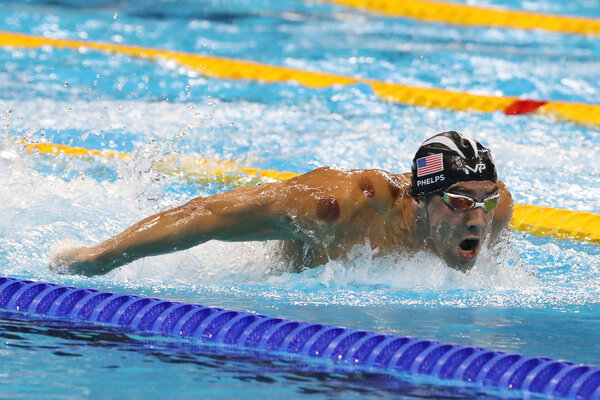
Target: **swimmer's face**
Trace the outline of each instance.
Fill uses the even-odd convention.
[[[483,208],[479,207],[464,211],[459,211],[446,204],[439,194],[431,195],[423,205],[427,210],[425,221],[429,226],[429,242],[432,250],[450,266],[461,271],[467,271],[473,267],[483,242],[490,230],[494,214],[494,209],[486,213]],[[456,183],[445,190],[446,193],[467,196],[479,202],[498,193],[498,185],[492,181],[473,181]]]

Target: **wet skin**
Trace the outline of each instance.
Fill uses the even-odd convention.
[[[512,214],[512,200],[508,205],[505,198],[509,195],[504,191],[501,181],[497,184],[491,181],[474,181],[456,183],[445,190],[445,192],[469,197],[478,202],[501,192],[501,199],[496,209],[486,212],[480,207],[474,208],[464,212],[454,209],[443,201],[441,196],[435,194],[430,196],[420,204],[419,214],[424,224],[423,228],[428,232],[426,242],[428,248],[446,262],[449,266],[464,271],[471,269],[475,262],[485,239],[491,234],[492,241],[498,238],[499,231],[497,221],[506,218],[507,213]]]
[[[332,259],[343,259],[354,245],[368,243],[381,256],[400,249],[410,253],[429,249],[453,268],[468,270],[473,266],[479,249],[488,234],[494,241],[507,225],[512,215],[512,197],[502,182],[495,183],[490,181],[458,183],[447,189],[448,192],[470,196],[479,201],[494,193],[500,193],[500,201],[496,210],[486,213],[480,208],[462,212],[450,209],[439,196],[430,196],[425,199],[415,199],[410,194],[410,174],[394,174],[381,170],[342,170],[331,168],[321,168],[289,180],[229,191],[195,199],[182,206],[149,217],[131,226],[121,233],[97,245],[70,249],[58,254],[49,266],[57,271],[88,275],[102,274],[139,258],[186,249],[211,240],[233,241],[281,240],[281,257],[295,269],[320,265]]]

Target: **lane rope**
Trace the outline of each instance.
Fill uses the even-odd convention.
[[[443,89],[419,87],[317,72],[305,71],[286,67],[267,65],[254,62],[180,52],[116,44],[66,39],[55,39],[38,36],[0,31],[0,47],[35,48],[45,46],[77,50],[85,48],[152,60],[169,59],[194,70],[207,77],[226,79],[245,79],[265,83],[294,81],[310,88],[324,88],[338,85],[343,86],[362,83],[369,85],[377,96],[386,101],[414,106],[445,109],[457,111],[484,112],[488,113],[501,111],[507,115],[518,115],[534,113],[548,117],[556,121],[570,121],[590,125],[600,125],[600,105],[554,101],[540,101],[507,96],[505,97],[481,95]]]
[[[261,180],[269,179],[278,180],[286,180],[298,175],[294,173],[260,169],[256,168],[240,167],[238,162],[232,161],[181,156],[172,156],[163,159],[153,164],[153,169],[159,172],[170,175],[184,175],[186,179],[201,182],[207,180],[228,184],[235,184],[235,180],[232,174],[243,174],[249,177]],[[27,154],[45,154],[58,155],[63,154],[78,157],[96,157],[114,158],[126,161],[131,160],[132,154],[105,150],[97,150],[50,143],[28,143],[22,142],[26,147]]]
[[[367,372],[377,371],[429,376],[444,382],[514,392],[530,392],[555,397],[600,400],[600,368],[540,357],[532,357],[409,337],[401,337],[320,324],[315,324],[223,309],[99,291],[4,277],[0,277],[0,309],[14,312],[17,317],[27,318],[34,315],[56,320],[83,321],[94,325],[124,328],[130,331],[157,336],[178,338],[196,343],[212,344],[250,350],[295,360],[310,359]],[[315,363],[304,363],[305,367],[318,371],[320,366]]]
[[[585,241],[600,244],[600,214],[574,211],[529,205],[514,204],[514,210],[510,225],[512,229],[531,233],[540,236],[550,236],[562,239],[571,239]],[[260,180],[286,180],[300,175],[292,172],[283,172],[253,168],[241,168],[235,161],[211,160],[196,158],[189,158],[188,166],[184,163],[179,162],[174,158],[169,158],[156,164],[153,168],[162,173],[183,175],[195,181],[211,180],[234,186],[247,185],[251,183],[235,178],[234,174],[242,174]],[[130,154],[111,151],[96,150],[49,143],[24,143],[28,154],[49,154],[56,155],[63,154],[71,156],[86,157],[96,156],[103,157],[112,157],[126,161],[130,159]],[[184,165],[178,169],[175,165]]]
[[[596,214],[587,212],[578,212],[556,208],[514,204],[514,210],[510,225],[513,230],[525,231],[540,236],[550,236],[562,239],[572,239],[590,242],[600,244],[600,214]]]
[[[535,29],[541,29],[554,32],[587,35],[600,35],[600,20],[591,18],[533,12],[502,8],[483,7],[457,3],[422,0],[320,0],[322,1],[342,5],[391,16],[402,17],[426,21],[468,26],[489,26],[507,28],[513,28],[530,30]]]

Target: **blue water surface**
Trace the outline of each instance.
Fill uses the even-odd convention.
[[[600,213],[599,128],[555,121],[540,115],[506,117],[503,113],[475,113],[407,106],[383,101],[365,84],[312,89],[293,83],[266,84],[252,81],[212,79],[168,61],[151,61],[89,50],[77,51],[45,47],[34,49],[0,48],[0,107],[3,125],[0,133],[0,266],[2,275],[215,306],[287,318],[600,365],[600,248],[597,244],[511,233],[502,247],[482,256],[469,275],[450,270],[430,255],[375,257],[368,249],[357,247],[347,263],[335,262],[293,274],[275,256],[275,243],[208,243],[185,252],[140,260],[102,277],[57,276],[46,268],[53,253],[73,243],[95,243],[112,236],[141,218],[184,202],[252,182],[220,183],[189,169],[183,176],[153,169],[153,164],[168,155],[180,164],[193,157],[238,161],[241,165],[301,173],[326,164],[344,168],[379,168],[406,173],[419,142],[436,132],[452,129],[471,135],[492,149],[500,177],[508,186],[516,203]],[[0,1],[0,30],[61,38],[118,43],[217,56],[398,83],[494,95],[600,104],[600,41],[597,37],[499,28],[470,28],[388,17],[323,2],[269,1],[146,2],[69,1]],[[360,374],[332,368],[318,371],[297,361],[258,359],[250,354],[220,351],[113,330],[20,319],[7,313],[0,316],[1,384],[7,397],[46,398],[114,397],[141,398],[234,397],[305,398],[406,396],[471,398],[497,395],[379,374]],[[599,2],[526,1],[494,2],[480,0],[466,3],[600,18]],[[27,153],[21,139],[130,153],[130,161],[108,158],[77,158]]]

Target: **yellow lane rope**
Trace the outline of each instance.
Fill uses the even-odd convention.
[[[210,180],[228,184],[234,182],[230,174],[243,174],[256,179],[264,179],[287,180],[299,174],[252,168],[239,167],[238,162],[232,161],[181,156],[182,157],[167,157],[153,164],[153,169],[162,173],[174,175],[183,175],[192,180]],[[99,157],[120,159],[126,161],[131,160],[131,154],[104,150],[97,150],[50,143],[24,143],[28,154],[49,154],[56,155],[63,154],[78,157]]]
[[[513,216],[510,226],[516,230],[525,231],[536,235],[545,236],[551,236],[563,239],[572,239],[588,241],[595,243],[600,244],[600,214],[596,214],[584,212],[577,212],[547,207],[540,207],[529,205],[519,205],[515,204]]]
[[[600,35],[600,20],[596,19],[572,16],[547,14],[499,8],[480,7],[457,3],[422,0],[320,0],[327,2],[334,3],[392,16],[405,17],[421,20],[469,26],[489,26],[524,29],[541,29],[556,32],[589,35]]]
[[[534,112],[561,121],[567,120],[585,124],[600,125],[600,105],[592,104],[525,100],[514,97],[503,97],[480,95],[441,89],[411,86],[366,79],[361,79],[338,75],[306,71],[285,67],[266,65],[254,62],[238,60],[172,51],[115,44],[51,38],[0,31],[0,46],[6,47],[31,48],[48,46],[78,50],[84,48],[116,53],[146,59],[168,59],[195,70],[206,76],[224,79],[246,79],[261,82],[280,82],[293,81],[311,88],[316,88],[363,83],[371,86],[375,94],[386,101],[418,106],[464,111],[489,112],[502,111],[508,115]]]
[[[522,205],[514,204],[514,212],[510,225],[512,229],[523,231],[542,236],[551,236],[563,239],[572,239],[588,241],[600,244],[600,214],[580,212],[528,205]],[[233,185],[249,184],[236,179],[231,174],[243,174],[259,180],[265,178],[277,180],[286,180],[300,175],[292,172],[281,172],[273,170],[264,170],[252,168],[236,168],[237,163],[232,161],[214,160],[194,158],[192,163],[179,169],[174,168],[174,160],[170,158],[155,165],[155,169],[164,173],[175,173],[189,175],[195,180],[199,177],[210,180]],[[97,150],[46,143],[25,143],[28,154],[40,153],[57,155],[62,154],[81,157],[86,156],[112,157],[125,160],[132,158],[130,154],[111,151]],[[211,174],[214,179],[207,179]]]

